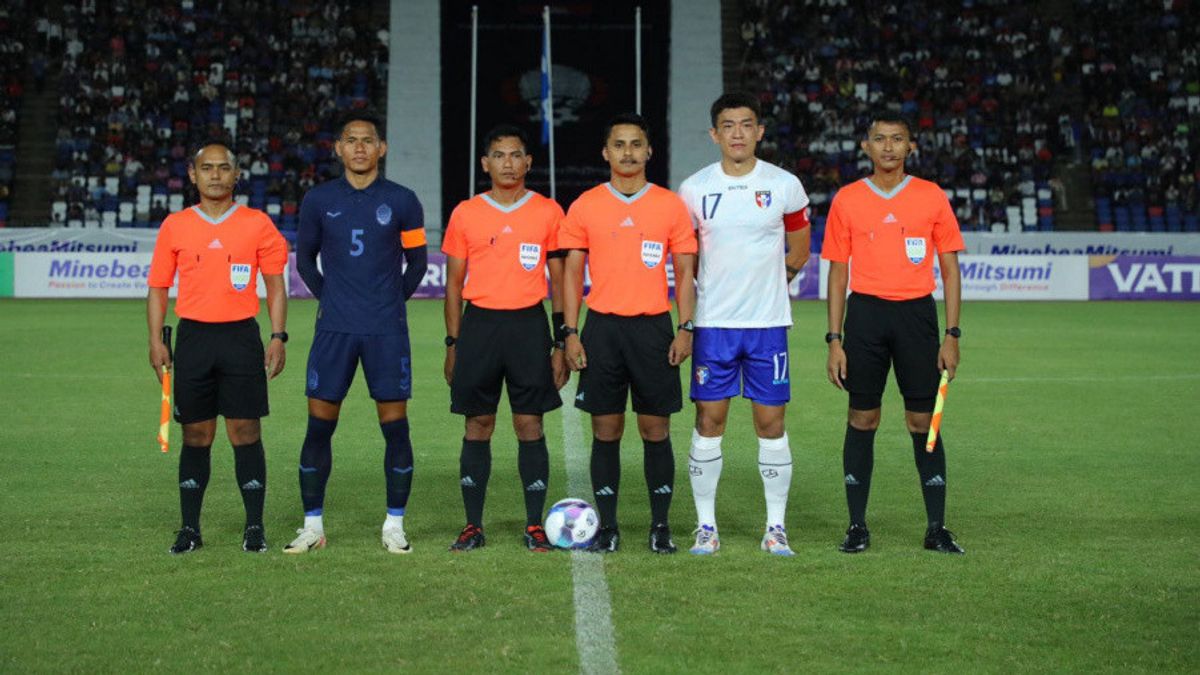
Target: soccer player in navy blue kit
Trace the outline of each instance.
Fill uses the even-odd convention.
[[[332,463],[331,441],[344,399],[360,360],[371,396],[376,402],[380,427],[386,443],[384,465],[388,512],[382,530],[382,544],[391,554],[411,551],[402,523],[412,481],[413,455],[407,417],[407,401],[411,396],[412,371],[405,302],[418,288],[428,266],[422,208],[414,192],[379,175],[379,162],[387,150],[380,119],[359,110],[344,116],[334,150],[344,165],[344,176],[312,188],[302,201],[297,242],[297,268],[304,282],[320,301],[307,370],[308,426],[300,457],[299,479],[306,520],[284,552],[301,553],[324,547],[323,502]],[[320,253],[321,271],[315,264]]]

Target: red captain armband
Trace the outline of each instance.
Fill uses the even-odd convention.
[[[803,229],[809,226],[810,222],[807,213],[808,209],[804,208],[796,212],[784,215],[783,219],[786,232],[795,232]]]

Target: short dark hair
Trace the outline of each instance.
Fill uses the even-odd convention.
[[[864,132],[864,137],[869,137],[871,128],[878,123],[898,124],[904,127],[910,138],[913,138],[913,127],[909,121],[902,113],[888,109],[883,108],[873,111],[868,117]]]
[[[734,91],[724,93],[714,101],[710,109],[711,127],[716,128],[718,115],[725,110],[740,108],[747,108],[751,110],[757,121],[762,122],[761,105],[757,97],[745,91]]]
[[[494,143],[503,138],[516,138],[521,144],[524,150],[528,151],[529,142],[528,136],[523,130],[516,126],[511,124],[499,124],[488,131],[483,140],[483,156],[489,155],[491,147]]]
[[[340,137],[349,124],[355,122],[363,122],[372,124],[379,138],[384,140],[385,136],[385,131],[383,119],[380,115],[368,109],[355,109],[343,113],[338,117],[337,134]]]
[[[631,125],[639,127],[645,134],[649,144],[651,135],[647,121],[639,114],[632,112],[627,112],[618,114],[609,120],[604,129],[603,140],[603,144],[606,145],[612,131],[613,127],[620,125]]]
[[[225,140],[218,139],[216,140],[207,140],[196,145],[191,155],[191,163],[195,166],[202,152],[208,147],[217,146],[224,148],[226,150],[230,163],[234,169],[238,169],[238,158],[230,143]]]

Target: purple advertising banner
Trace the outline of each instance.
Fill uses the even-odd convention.
[[[420,287],[413,298],[428,299],[439,299],[445,296],[446,257],[443,253],[431,251],[428,255],[428,269]],[[792,299],[817,299],[819,295],[819,256],[811,253],[809,262],[789,287],[789,293]],[[295,262],[295,254],[291,253],[288,268],[289,281],[289,296],[293,298],[312,298],[313,296],[299,276]],[[668,280],[673,289],[673,268],[667,264]]]
[[[1200,257],[1166,256],[1122,256],[1091,256],[1089,260],[1089,300],[1200,300]]]

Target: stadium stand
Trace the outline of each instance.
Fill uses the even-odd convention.
[[[1200,143],[1200,15],[1193,3],[1179,0],[1156,1],[1076,0],[1075,9],[1080,28],[1090,38],[1079,45],[1082,86],[1087,104],[1082,136],[1090,159],[1097,228],[1107,231],[1197,232],[1200,213],[1200,166],[1197,161]]]
[[[188,151],[206,139],[231,140],[245,171],[240,200],[268,212],[285,234],[297,228],[298,203],[305,189],[338,171],[331,155],[334,135],[329,131],[335,111],[374,104],[383,96],[387,64],[387,33],[362,29],[387,22],[369,21],[378,3],[253,0],[221,6],[188,1],[164,4],[134,0],[117,0],[103,13],[91,2],[64,4],[62,20],[64,37],[53,199],[48,216],[53,223],[79,227],[110,226],[156,227],[167,213],[184,205]]]
[[[10,197],[14,182],[16,166],[15,144],[19,126],[19,115],[24,89],[25,71],[30,65],[25,42],[27,13],[23,2],[12,2],[0,7],[0,90],[3,94],[0,98],[0,227],[6,226],[9,217]]]

